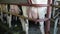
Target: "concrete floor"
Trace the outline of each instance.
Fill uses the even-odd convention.
[[[11,31],[8,30],[10,30],[6,24],[2,24],[2,22],[0,22],[0,34],[25,34],[24,30],[23,32],[21,28],[20,30],[21,27],[13,27],[15,28]],[[29,34],[41,34],[39,28],[39,24],[30,23],[29,30]],[[51,32],[50,30],[51,34],[53,34],[53,23],[51,26]],[[58,30],[57,34],[60,34],[60,27],[58,25]],[[4,25],[4,27],[1,26]],[[7,30],[5,28],[6,26]],[[8,31],[9,31],[9,32],[8,33]]]

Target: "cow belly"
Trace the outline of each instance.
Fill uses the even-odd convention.
[[[37,9],[38,8],[34,7],[22,6],[23,14],[25,17],[34,18],[34,19],[38,18]]]
[[[31,10],[32,18],[37,19],[38,18],[38,14],[37,11],[38,11],[36,7],[32,7]]]
[[[39,15],[39,18],[43,19],[43,16],[45,16],[47,8],[48,7],[33,7],[29,10],[31,10],[32,17],[36,19],[36,17],[37,19]]]
[[[28,17],[30,18],[34,18],[34,19],[38,18],[38,15],[41,16],[39,18],[43,18],[43,16],[45,16],[47,8],[48,7],[30,7],[30,10],[29,7],[25,6],[22,7],[23,13],[23,15],[26,17],[30,16]],[[28,10],[30,11],[27,11]]]

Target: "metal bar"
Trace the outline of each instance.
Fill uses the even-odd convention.
[[[55,9],[57,8],[53,7],[53,18],[55,14]],[[54,3],[52,4],[56,5],[56,0],[54,0]]]
[[[27,6],[39,7],[46,7],[51,5],[48,4],[23,4],[22,2],[22,4],[10,3],[12,5],[16,5]],[[7,3],[0,3],[1,4],[9,4]]]
[[[30,6],[41,7],[47,7],[51,5],[46,4],[33,4]]]
[[[58,18],[55,20],[54,29],[54,33],[52,34],[57,34],[57,30]]]
[[[53,17],[54,19],[59,16],[59,13],[57,14]]]
[[[32,4],[31,0],[28,0],[28,3],[31,4]]]
[[[45,24],[45,34],[50,34],[50,20],[47,20]],[[51,17],[51,6],[48,6],[47,9],[47,13],[46,17],[49,18]],[[52,0],[48,0],[48,4],[52,4]]]
[[[14,15],[23,19],[27,19],[38,22],[39,20],[40,22],[43,21],[49,20],[49,18],[41,19],[34,19],[26,17],[22,15],[14,14],[10,12],[6,11],[7,12],[3,11],[0,11],[0,12],[8,14]]]
[[[60,8],[60,5],[52,4],[50,4],[51,7],[56,8]],[[54,8],[54,10],[55,10],[55,9]]]
[[[27,6],[39,7],[45,7],[52,6],[50,7],[60,8],[60,5],[48,4],[22,4],[24,3],[19,4],[13,3],[9,3],[12,5],[16,5]],[[8,3],[0,3],[1,4],[10,4]]]

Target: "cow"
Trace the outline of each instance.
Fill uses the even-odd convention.
[[[45,18],[46,10],[47,12],[47,7],[34,7],[26,6],[22,6],[23,13],[25,17],[27,17],[37,19],[39,16],[39,19],[44,19]],[[47,4],[48,0],[31,0],[32,2],[32,4]],[[44,29],[44,21],[38,23],[41,25],[39,26],[42,34],[45,34]],[[25,28],[23,29],[27,32],[25,33],[28,34],[29,27],[28,23],[29,24],[28,20],[26,24],[27,25],[26,27],[25,25],[26,29]],[[28,12],[28,13],[27,14],[27,12]],[[23,26],[23,27],[24,27],[24,26]]]
[[[13,15],[9,15],[8,18],[9,28],[11,28],[13,24],[14,27],[16,23],[15,23],[18,19],[18,17]],[[17,5],[10,5],[10,10],[9,8],[10,13],[17,14],[19,14],[20,9],[19,8]]]
[[[8,10],[7,11],[8,7],[7,9],[7,4],[0,4],[1,8],[0,6],[1,10],[1,17],[0,17],[2,22],[5,23],[7,23],[7,19],[5,18],[7,18],[7,14],[3,12],[7,12]]]

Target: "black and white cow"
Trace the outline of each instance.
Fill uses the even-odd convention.
[[[26,17],[37,19],[39,15],[39,19],[44,19],[45,18],[46,10],[47,12],[47,7],[34,7],[26,6],[22,6],[23,15]],[[24,31],[26,31],[26,34],[28,34],[29,24],[28,19],[24,20],[25,19],[20,18],[22,25]],[[10,5],[10,7],[9,11],[15,14],[15,13],[19,14],[19,10],[20,11],[17,5]],[[47,4],[48,0],[31,0],[32,2],[32,4]],[[44,34],[45,34],[44,29],[44,21],[40,22],[39,21],[41,33]],[[12,16],[11,14],[10,16],[8,16],[9,27],[11,27],[11,23],[12,19],[11,20]],[[29,9],[30,12],[28,12]],[[18,19],[13,19],[16,20]],[[15,18],[17,18],[16,16]]]
[[[1,13],[1,17],[0,17],[2,22],[5,23],[7,23],[7,19],[5,18],[7,18],[7,14],[3,12],[6,11],[7,13],[8,9],[7,11],[8,7],[7,9],[7,4],[0,4],[1,8],[0,6],[1,10],[0,11],[1,11],[0,15]]]
[[[45,15],[47,10],[47,7],[30,7],[30,6],[22,6],[23,15],[26,17],[37,19],[39,15],[39,19],[44,19],[45,18]],[[21,18],[20,18],[22,25],[24,31],[26,31],[26,34],[28,34],[28,29],[29,29],[29,22],[28,22],[28,19],[25,20]],[[47,4],[48,0],[32,0],[32,4]],[[40,29],[42,34],[45,34],[45,32],[44,32],[44,21],[38,23],[40,24]],[[17,11],[17,14],[19,10],[18,8],[17,5],[15,5],[16,7],[14,7],[14,5],[13,6],[11,5],[11,9],[10,10],[12,10],[12,12]],[[28,9],[30,12],[28,12]],[[14,7],[14,8],[13,7]],[[14,9],[15,9],[15,10]],[[10,18],[11,19],[11,18]],[[11,21],[10,22],[11,22]]]
[[[45,18],[46,10],[47,12],[47,7],[34,7],[26,6],[22,6],[23,14],[25,17],[33,18],[32,17],[35,19],[37,19],[39,15],[39,20],[40,19],[44,19]],[[31,0],[32,2],[32,4],[47,4],[48,0]],[[25,23],[25,27],[23,24],[23,27],[26,32],[26,34],[28,34],[29,25],[27,24],[29,24],[28,19],[26,19],[27,23]],[[40,22],[39,21],[41,33],[44,34],[45,34],[44,29],[44,21]],[[28,9],[30,12],[27,14]],[[26,26],[26,30],[25,28]]]

